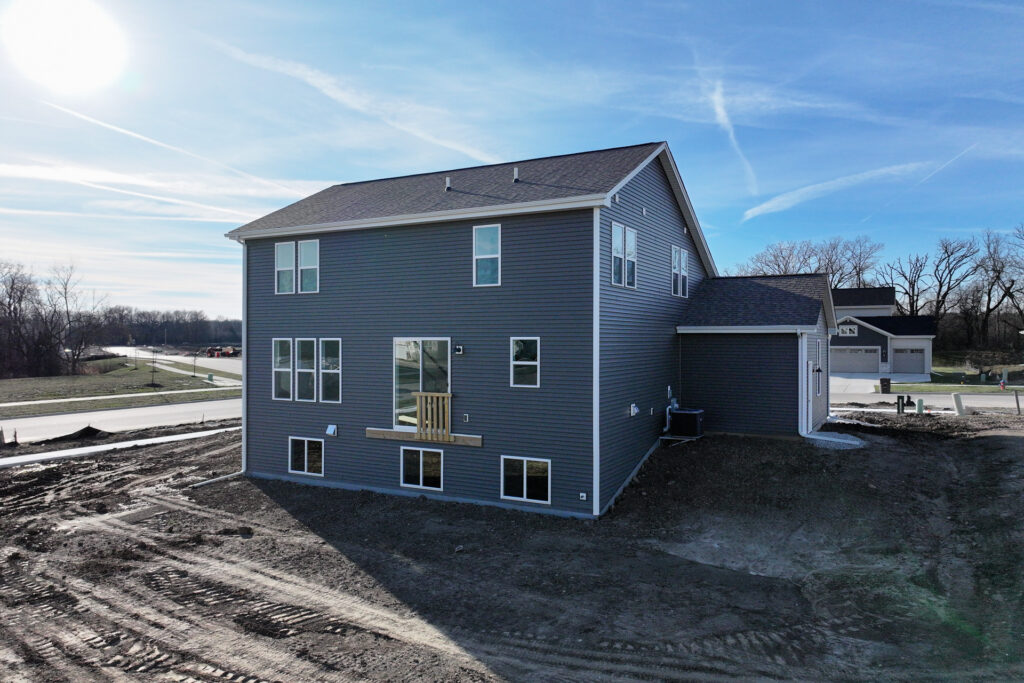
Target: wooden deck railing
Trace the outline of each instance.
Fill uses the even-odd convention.
[[[451,393],[423,392],[412,392],[416,400],[417,412],[417,421],[416,440],[451,442],[455,439],[451,433],[450,410]]]

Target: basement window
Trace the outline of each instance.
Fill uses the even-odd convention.
[[[309,439],[298,437],[289,437],[289,473],[296,473],[323,476],[323,463],[324,443],[323,439]]]
[[[443,451],[437,450],[401,447],[401,486],[407,487],[439,490],[443,490]]]
[[[525,501],[543,503],[550,503],[550,460],[544,459],[533,459],[509,456],[502,456],[502,499]]]

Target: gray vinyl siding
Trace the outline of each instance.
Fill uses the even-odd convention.
[[[666,388],[671,385],[674,393],[679,391],[678,343],[675,327],[682,318],[689,299],[672,296],[671,290],[671,246],[683,247],[688,254],[689,292],[694,292],[705,273],[690,234],[684,232],[685,222],[676,202],[661,164],[654,160],[618,192],[618,201],[600,210],[600,505],[604,508],[658,438],[664,425],[664,411],[668,402]],[[611,225],[614,221],[637,231],[638,257],[636,290],[611,285]],[[635,402],[641,412],[630,418],[630,406]]]
[[[858,323],[851,322],[846,324],[857,324],[858,332],[857,336],[841,336],[837,334],[831,338],[831,346],[854,346],[859,347],[864,346],[871,347],[876,346],[881,348],[880,352],[881,356],[880,361],[884,363],[888,362],[888,337],[873,330],[871,330]]]
[[[401,445],[444,450],[443,497],[573,514],[592,514],[592,425],[590,414],[592,378],[593,212],[589,210],[470,221],[320,234],[320,292],[316,294],[274,295],[274,244],[278,239],[248,242],[247,343],[246,353],[248,470],[252,475],[416,495],[435,495],[427,491],[399,487]],[[392,428],[392,346],[394,337],[450,337],[452,345],[464,345],[465,354],[451,356],[452,419],[454,432],[483,436],[483,448],[365,438],[365,428]],[[277,337],[342,338],[342,405],[271,400],[271,339]],[[506,455],[551,459],[552,505],[500,501],[500,457]],[[472,287],[472,226],[501,223],[502,237],[501,287]],[[509,337],[540,336],[541,388],[509,387]],[[290,475],[287,470],[288,436],[325,438],[325,477]],[[328,424],[338,425],[337,438],[323,436]]]
[[[823,311],[819,316],[815,332],[807,335],[807,359],[816,363],[816,342],[821,341],[821,396],[817,395],[814,389],[814,379],[811,383],[812,419],[811,430],[816,429],[822,425],[828,417],[829,405],[828,393],[829,363],[829,345],[827,327]]]
[[[680,407],[704,409],[704,431],[761,434],[794,435],[798,433],[799,406],[798,369],[799,365],[797,334],[684,334],[680,336]]]

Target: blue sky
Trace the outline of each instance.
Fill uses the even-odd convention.
[[[941,237],[965,237],[987,228],[1010,230],[1024,219],[1024,52],[1024,3],[938,1],[859,3],[672,2],[356,3],[148,2],[105,0],[97,2],[123,34],[127,61],[112,82],[80,92],[54,91],[14,64],[10,49],[0,49],[0,259],[22,261],[42,275],[53,263],[75,262],[88,286],[115,303],[148,308],[200,308],[212,315],[240,316],[240,248],[222,237],[225,231],[330,184],[660,140],[669,141],[718,265],[725,270],[774,241],[862,235],[887,244],[887,257],[930,248]]]

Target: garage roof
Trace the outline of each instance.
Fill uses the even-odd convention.
[[[893,336],[932,336],[936,335],[935,319],[931,316],[849,316],[849,319],[861,322]]]
[[[798,275],[719,277],[705,279],[690,295],[691,300],[679,328],[680,332],[689,331],[681,328],[720,328],[725,333],[730,328],[815,327],[824,307],[828,327],[836,327],[827,277],[823,274],[800,274]]]
[[[894,287],[864,287],[860,288],[837,288],[832,290],[833,304],[838,307],[855,306],[867,306],[894,305],[896,296]]]

